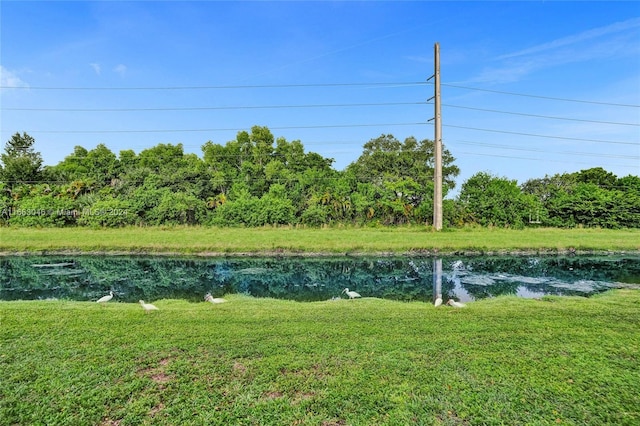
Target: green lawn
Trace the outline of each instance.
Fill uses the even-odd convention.
[[[161,309],[146,315],[138,304],[55,301],[0,302],[0,425],[325,425],[635,425],[640,423],[640,290],[615,290],[589,298],[549,297],[539,300],[502,297],[474,302],[462,309],[368,298],[306,303],[228,295],[229,303],[218,305],[172,300],[151,301]],[[69,251],[226,254],[231,253],[382,253],[476,251],[542,251],[587,250],[640,251],[640,230],[558,229],[464,229],[436,233],[420,227],[299,229],[295,228],[222,229],[201,227],[90,229],[83,228],[49,229],[0,228],[0,253]]]
[[[463,309],[367,298],[306,303],[228,295],[228,303],[217,305],[171,300],[152,301],[160,310],[146,315],[138,304],[110,303],[103,307],[91,302],[48,301],[0,302],[0,425],[327,425],[640,425],[640,290],[615,290],[591,298],[549,297],[538,300],[503,297],[470,303]]]
[[[507,251],[536,250],[553,252],[573,249],[580,250],[625,250],[640,251],[640,230],[568,229],[545,228],[518,230],[476,228],[434,232],[424,227],[372,228],[341,228],[309,229],[283,227],[279,228],[219,228],[203,227],[90,229],[86,228],[5,228],[0,228],[0,252],[47,251],[87,251],[168,253],[209,253],[214,254],[237,253],[301,253],[332,253],[437,251],[442,252],[465,251]]]

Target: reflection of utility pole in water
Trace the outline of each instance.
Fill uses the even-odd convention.
[[[440,299],[440,304],[442,301],[442,258],[433,258],[433,298],[434,302]]]

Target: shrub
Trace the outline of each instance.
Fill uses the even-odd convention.
[[[300,222],[306,225],[319,227],[327,223],[329,215],[326,207],[318,205],[313,205],[304,210],[301,216]]]
[[[116,199],[99,200],[89,206],[82,209],[81,214],[77,221],[78,225],[86,225],[96,227],[118,227],[136,224],[137,217],[130,208],[129,204],[124,201]]]
[[[42,227],[47,226],[54,226],[59,227],[75,223],[78,214],[77,207],[72,200],[54,197],[49,195],[39,195],[37,196],[24,198],[15,203],[13,208],[10,213],[9,223],[13,225]]]

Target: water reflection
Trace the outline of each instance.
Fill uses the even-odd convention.
[[[442,284],[442,258],[434,258],[433,261],[433,301],[439,305],[443,303]]]
[[[416,257],[262,258],[213,258],[109,256],[80,256],[72,258],[60,256],[28,256],[0,257],[0,300],[56,298],[78,300],[95,300],[112,290],[115,294],[114,301],[136,302],[140,299],[153,301],[164,298],[177,298],[201,302],[206,292],[217,298],[233,293],[246,293],[256,297],[270,297],[302,301],[328,300],[335,297],[347,297],[340,292],[347,287],[363,296],[408,301],[416,300],[432,303],[440,293],[444,301],[452,298],[463,302],[507,294],[523,297],[540,297],[545,294],[568,295],[587,295],[629,283],[640,283],[640,255],[620,255],[616,256],[545,256],[531,257],[517,256],[420,258]]]

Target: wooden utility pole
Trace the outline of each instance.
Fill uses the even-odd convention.
[[[435,230],[442,230],[443,205],[442,196],[442,148],[441,125],[441,105],[440,82],[440,76],[439,43],[436,42],[434,48],[434,62],[435,66],[434,81],[434,86],[435,90],[434,97],[435,112],[434,119],[435,130],[434,143],[434,179],[433,220],[433,226]]]

